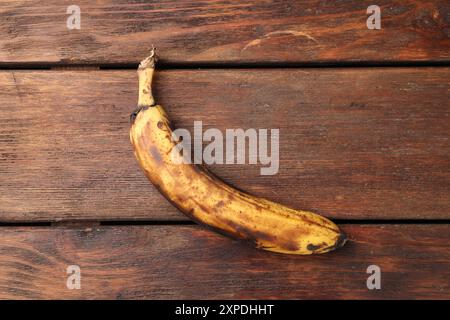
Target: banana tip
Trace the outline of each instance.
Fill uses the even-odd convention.
[[[335,248],[338,248],[343,247],[348,240],[348,238],[345,234],[341,232],[339,235],[335,245]]]

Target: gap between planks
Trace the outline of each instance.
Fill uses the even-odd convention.
[[[174,226],[197,225],[195,222],[188,220],[173,221],[169,220],[163,221],[149,221],[145,220],[141,221],[140,220],[134,221],[105,221],[83,220],[78,221],[74,220],[68,220],[66,221],[59,221],[23,222],[0,222],[0,227],[57,227],[72,228],[87,227],[110,226]],[[340,225],[443,225],[450,224],[450,219],[432,219],[428,220],[424,219],[393,219],[387,220],[379,219],[375,220],[359,219],[346,220],[340,219],[334,219],[333,222]]]
[[[305,62],[301,63],[295,62],[250,62],[234,63],[217,61],[215,62],[172,62],[166,63],[163,61],[158,61],[157,69],[162,70],[178,70],[213,69],[287,69],[310,68],[402,68],[409,67],[413,68],[428,67],[450,67],[450,60],[448,61],[367,61],[315,62]],[[137,69],[139,62],[133,63],[111,63],[91,64],[87,63],[83,64],[28,63],[0,63],[0,71],[5,70],[133,70]]]

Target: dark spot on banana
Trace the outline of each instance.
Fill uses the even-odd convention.
[[[147,110],[148,108],[154,106],[148,106],[138,105],[138,106],[130,115],[130,123],[133,124],[139,112]]]
[[[318,245],[308,244],[307,247],[308,250],[313,252],[323,247],[323,244]]]
[[[224,205],[224,201],[220,200],[222,201],[217,202],[216,207],[219,208],[223,207]]]
[[[178,195],[177,197],[180,202],[180,203],[184,203],[189,199],[183,195],[179,194],[181,195]]]
[[[198,202],[195,203],[198,205],[198,206],[202,211],[207,213],[211,213],[211,211],[209,207],[205,206],[202,204]]]
[[[134,110],[130,115],[130,123],[133,124],[134,124],[136,118],[138,113],[140,112],[141,108],[138,108]]]
[[[162,158],[159,152],[155,146],[151,146],[150,149],[150,153],[153,158],[157,164],[162,164]]]

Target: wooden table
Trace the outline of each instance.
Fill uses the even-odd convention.
[[[381,9],[381,29],[368,30],[366,9],[374,1],[164,1],[148,4],[137,1],[76,1],[81,10],[81,29],[68,30],[66,9],[75,1],[42,1],[7,0],[0,3],[0,269],[0,299],[58,298],[155,299],[323,298],[330,299],[366,298],[373,299],[427,298],[450,299],[450,3],[446,0],[381,0],[376,3]],[[152,44],[158,47],[161,71],[157,73],[155,92],[158,101],[166,107],[175,126],[192,129],[194,119],[203,121],[204,128],[280,128],[280,170],[275,176],[260,176],[259,165],[211,165],[211,170],[242,190],[297,208],[308,209],[330,217],[343,227],[352,240],[341,250],[321,256],[287,256],[260,251],[207,231],[191,222],[168,203],[144,177],[134,158],[128,136],[130,112],[135,108],[137,93],[136,63],[147,55]],[[367,289],[367,267],[377,265],[381,271],[381,289]],[[81,289],[67,288],[68,266],[80,266]]]

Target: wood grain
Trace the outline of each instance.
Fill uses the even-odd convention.
[[[159,72],[156,79],[156,98],[166,108],[176,127],[192,130],[194,121],[203,121],[203,129],[214,127],[224,132],[228,128],[280,128],[280,162],[278,175],[260,176],[261,165],[212,165],[211,170],[242,190],[297,208],[309,209],[333,218],[372,219],[448,219],[450,215],[450,157],[449,68],[390,68],[358,69],[239,70],[184,70]],[[64,219],[123,220],[181,220],[186,218],[170,205],[145,178],[135,161],[128,136],[129,114],[135,107],[137,92],[135,71],[86,71],[28,71],[0,72],[0,220],[5,221],[56,221]]]
[[[90,63],[96,64],[121,63],[136,63],[147,55],[151,44],[156,44],[165,63],[195,62],[200,63],[215,63],[232,62],[236,63],[287,62],[294,63],[360,61],[370,62],[403,61],[450,61],[450,6],[447,0],[422,1],[418,0],[382,0],[375,2],[381,9],[381,30],[369,30],[366,25],[368,7],[374,3],[368,0],[343,1],[339,2],[318,0],[302,1],[162,1],[147,3],[136,0],[121,1],[109,0],[98,2],[83,0],[75,1],[81,10],[81,30],[67,30],[66,21],[70,16],[66,12],[68,6],[75,3],[70,0],[49,0],[43,1],[5,0],[0,7],[0,64],[43,63],[69,64]]]
[[[375,225],[369,226],[347,225],[343,227],[353,240],[339,251],[319,256],[290,256],[260,251],[194,226],[159,226],[97,227],[84,229],[44,228],[0,228],[0,299],[65,299],[70,298],[93,299],[285,299],[351,299],[355,298],[372,299],[450,299],[450,225]],[[66,270],[68,265],[78,265],[81,269],[81,290],[68,290],[66,286]],[[381,290],[367,290],[367,267],[371,265],[378,265],[381,270]]]

